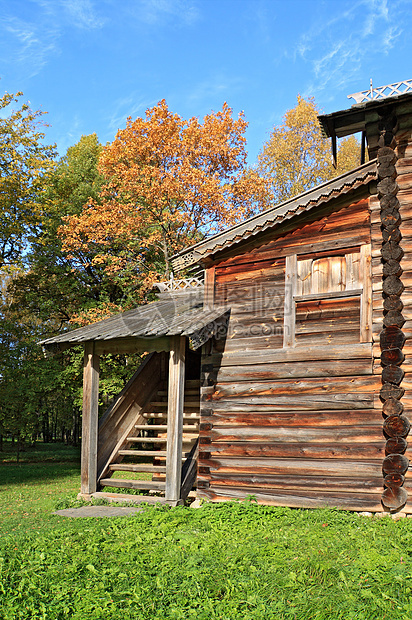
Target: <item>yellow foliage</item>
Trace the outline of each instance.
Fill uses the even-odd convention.
[[[106,182],[100,202],[90,201],[79,216],[68,217],[61,232],[67,252],[88,250],[93,244],[102,248],[95,261],[106,262],[109,270],[124,269],[132,256],[142,271],[149,256],[152,262],[164,261],[167,277],[171,255],[208,234],[240,221],[252,213],[265,192],[265,184],[256,173],[246,173],[245,132],[247,125],[242,113],[234,120],[230,107],[225,103],[221,111],[207,115],[201,122],[196,118],[185,120],[170,111],[164,99],[155,106],[147,110],[145,118],[128,119],[125,129],[119,130],[114,141],[103,149],[98,167]]]
[[[288,110],[284,116],[283,123],[279,126],[274,128],[269,138],[258,157],[258,173],[266,179],[270,187],[268,201],[275,204],[286,200],[359,165],[360,159],[360,149],[359,144],[353,136],[342,141],[339,150],[338,159],[339,169],[333,169],[330,140],[323,138],[317,116],[319,112],[313,98],[305,99],[298,94],[296,107]]]

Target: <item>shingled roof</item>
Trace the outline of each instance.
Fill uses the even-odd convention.
[[[54,351],[88,341],[108,341],[121,338],[134,337],[148,340],[165,336],[181,335],[189,337],[192,349],[196,349],[209,339],[219,327],[219,319],[225,316],[227,309],[216,307],[210,309],[203,306],[204,288],[198,288],[191,291],[172,293],[162,293],[159,300],[136,308],[123,313],[114,315],[106,319],[81,328],[76,329],[39,342],[46,351]]]
[[[177,271],[201,261],[208,256],[222,250],[230,247],[263,231],[277,226],[286,220],[313,209],[329,200],[351,192],[377,178],[376,160],[372,160],[364,165],[320,185],[261,213],[245,221],[192,246],[184,250],[172,258],[173,267]]]

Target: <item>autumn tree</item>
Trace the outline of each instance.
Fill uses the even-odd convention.
[[[38,224],[40,215],[37,209],[37,199],[43,188],[44,180],[53,167],[54,147],[43,144],[44,134],[41,128],[44,124],[42,120],[44,113],[40,111],[32,111],[28,104],[19,105],[20,92],[15,95],[5,93],[0,99],[0,267],[14,262],[19,259],[31,230]],[[13,109],[14,104],[19,104],[18,109]]]
[[[313,98],[305,99],[298,95],[297,104],[294,108],[287,111],[280,126],[275,126],[258,157],[257,171],[266,179],[269,185],[268,203],[274,204],[284,201],[334,177],[358,166],[360,162],[360,147],[354,135],[340,142],[338,156],[338,169],[334,168],[332,164],[330,141],[324,138],[317,118],[319,111]]]
[[[223,227],[233,224],[252,213],[262,196],[264,185],[256,173],[246,175],[245,132],[247,125],[242,113],[235,120],[228,105],[224,104],[221,111],[207,115],[201,123],[197,118],[185,120],[170,111],[164,100],[146,111],[146,118],[128,119],[125,129],[119,130],[113,143],[103,149],[98,167],[106,182],[99,201],[90,199],[80,215],[69,217],[60,232],[64,239],[64,247],[69,254],[76,252],[95,253],[92,264],[103,264],[114,279],[119,274],[133,273],[142,289],[156,271],[169,277],[171,256],[184,247]]]

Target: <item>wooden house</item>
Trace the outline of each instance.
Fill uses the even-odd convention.
[[[106,320],[44,341],[45,349],[64,348],[83,342],[85,347],[82,453],[82,493],[87,496],[108,488],[136,488],[148,493],[143,500],[180,503],[195,483],[198,496],[215,502],[252,496],[260,503],[298,507],[334,506],[357,511],[412,511],[408,410],[412,404],[411,326],[412,322],[412,293],[408,287],[412,271],[412,96],[410,81],[358,94],[358,102],[349,109],[320,117],[320,122],[336,153],[336,138],[361,131],[370,160],[351,171],[183,251],[173,259],[175,271],[198,265],[206,271],[204,281],[175,280],[165,284],[158,301]],[[107,352],[152,352],[104,416],[98,421],[98,358]],[[132,479],[135,472],[148,474],[146,481]],[[128,478],[120,478],[118,472],[127,472]]]

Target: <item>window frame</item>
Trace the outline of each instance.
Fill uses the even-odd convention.
[[[359,344],[372,342],[372,290],[371,267],[371,243],[335,250],[316,252],[316,247],[312,248],[310,252],[286,256],[285,273],[284,333],[283,349],[305,346],[296,343],[295,333],[296,329],[296,304],[300,302],[333,299],[343,299],[347,297],[360,297],[360,335]],[[342,254],[343,249],[347,254],[359,251],[360,257],[359,272],[361,288],[338,291],[297,295],[298,260],[308,254],[317,254],[319,258],[331,258]]]

